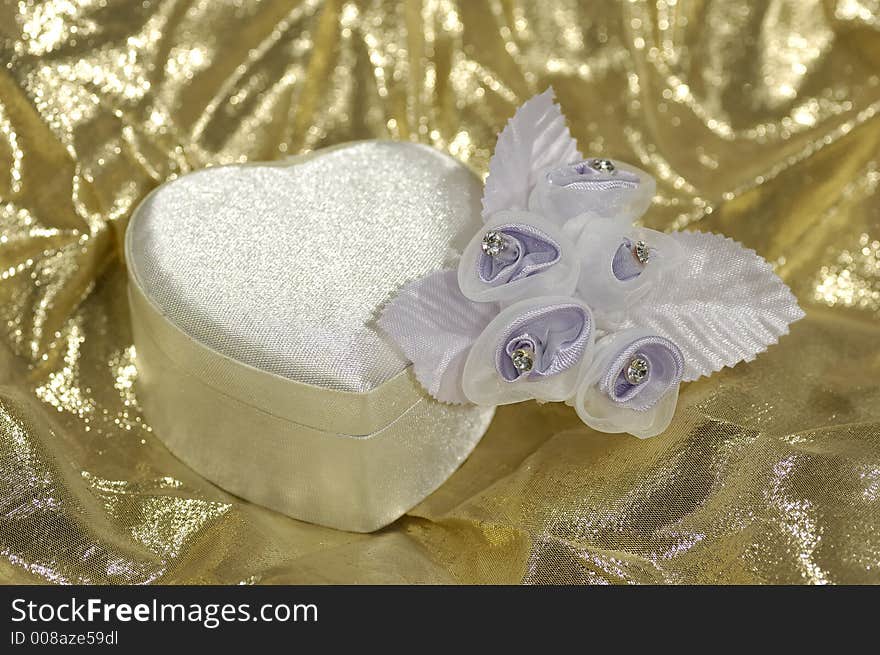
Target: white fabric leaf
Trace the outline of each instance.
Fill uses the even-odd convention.
[[[405,285],[394,299],[384,308],[377,324],[400,348],[413,365],[413,371],[417,379],[430,395],[443,402],[461,404],[469,402],[462,390],[461,384],[463,368],[471,346],[491,320],[499,313],[498,303],[478,303],[467,299],[459,289],[456,269],[433,273]]]
[[[791,291],[774,272],[771,265],[753,251],[722,235],[694,232],[679,232],[668,235],[681,244],[683,263],[662,273],[650,291],[624,313],[620,327],[645,327],[675,343],[683,353],[685,361],[684,381],[690,381],[743,361],[750,361],[789,331],[789,325],[805,316]]]
[[[555,92],[549,87],[544,93],[537,95],[525,102],[508,122],[498,137],[494,153],[490,161],[483,199],[483,217],[485,218],[498,211],[508,209],[527,210],[530,192],[536,183],[538,174],[548,168],[562,165],[581,159],[576,142],[571,136],[560,108],[553,101]]]

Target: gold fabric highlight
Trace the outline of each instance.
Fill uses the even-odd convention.
[[[5,582],[218,583],[430,582],[625,583],[880,583],[880,116],[880,5],[871,1],[674,2],[474,1],[340,2],[56,2],[7,3],[0,8],[0,580]],[[224,493],[194,474],[162,447],[143,418],[137,401],[121,239],[130,211],[151,189],[172,176],[207,165],[278,158],[357,138],[386,137],[432,143],[484,173],[497,133],[518,103],[552,83],[583,151],[632,161],[656,176],[659,192],[645,225],[725,232],[774,262],[807,311],[807,317],[758,360],[684,386],[672,427],[651,441],[592,432],[566,406],[529,403],[500,409],[486,437],[451,479],[410,514],[377,534],[357,535],[297,522]]]

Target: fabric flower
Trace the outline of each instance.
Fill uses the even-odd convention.
[[[406,284],[383,311],[378,324],[412,362],[416,378],[433,397],[443,402],[497,405],[530,400],[568,402],[587,425],[604,432],[628,432],[643,439],[663,432],[673,417],[680,383],[752,359],[788,332],[789,325],[804,315],[791,291],[760,255],[721,235],[692,232],[662,233],[632,225],[651,204],[656,182],[643,170],[616,160],[582,158],[550,89],[524,102],[499,135],[481,202],[484,227],[469,241],[456,271],[438,271]]]
[[[458,279],[462,293],[469,299],[479,302],[501,301],[509,302],[528,296],[570,294],[574,289],[578,278],[579,264],[573,243],[556,227],[538,215],[520,211],[501,211],[489,218],[483,229],[474,236],[463,252],[458,271]]]
[[[580,216],[613,219],[628,226],[643,214],[650,205],[656,188],[655,181],[650,175],[634,166],[615,160],[592,158],[548,169],[538,177],[528,201],[529,210],[547,217],[561,225],[570,219]]]
[[[646,291],[656,283],[662,273],[675,267],[682,261],[683,253],[681,246],[668,235],[650,229],[625,226],[614,220],[603,219],[590,222],[578,238],[577,249],[580,259],[580,273],[577,289],[577,294],[599,314],[614,312],[632,305]]]
[[[681,352],[675,344],[644,329],[631,329],[609,335],[597,342],[595,357],[585,371],[573,399],[569,401],[583,421],[592,428],[605,432],[627,432],[641,438],[654,436],[664,431],[671,421],[676,407],[679,387],[684,371],[684,360]]]
[[[547,296],[517,302],[499,313],[489,324],[473,345],[464,366],[462,386],[465,395],[471,402],[484,405],[496,405],[513,403],[534,398],[543,401],[562,401],[574,394],[580,367],[591,359],[594,339],[594,324],[590,308],[579,300],[565,296]]]

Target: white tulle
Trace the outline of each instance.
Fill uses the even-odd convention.
[[[465,396],[472,402],[479,405],[504,405],[532,399],[550,402],[564,401],[574,394],[580,371],[584,364],[591,362],[594,343],[594,330],[592,326],[592,315],[588,306],[570,297],[560,296],[547,296],[518,302],[499,313],[488,325],[473,345],[464,366],[462,385]],[[505,381],[496,369],[495,354],[500,341],[509,325],[519,317],[534,309],[555,304],[578,304],[587,312],[591,322],[589,341],[579,364],[573,366],[558,374],[538,380],[525,379],[512,382]]]
[[[536,182],[541,171],[580,159],[576,142],[571,136],[562,113],[554,101],[554,91],[550,88],[543,93],[535,96],[523,104],[509,121],[498,137],[494,153],[490,161],[483,199],[483,217],[487,218],[498,211],[509,209],[527,210],[530,193]]]
[[[576,396],[571,403],[582,421],[591,428],[605,433],[627,433],[642,439],[660,435],[670,424],[676,409],[679,391],[679,384],[672,389],[651,409],[641,412],[619,407],[593,384],[579,388]]]
[[[623,225],[618,221],[606,219],[595,219],[586,224],[579,236],[576,247],[580,261],[580,273],[577,288],[578,295],[589,304],[597,315],[617,312],[634,304],[657,283],[664,271],[672,269],[682,263],[685,255],[679,242],[669,235],[649,229]],[[620,280],[614,274],[612,266],[614,258],[625,238],[633,243],[642,240],[650,247],[651,255],[647,263],[642,266],[642,272],[632,279]]]
[[[458,269],[458,280],[461,291],[467,298],[477,302],[497,301],[508,304],[522,298],[546,295],[567,295],[573,292],[577,283],[580,269],[579,259],[575,245],[563,232],[541,216],[523,211],[502,211],[493,215],[487,222],[484,229],[475,234],[464,250]],[[547,235],[560,247],[560,260],[544,270],[524,278],[496,286],[492,286],[481,279],[479,273],[479,264],[482,253],[481,244],[485,232],[497,227],[514,224],[531,226]]]
[[[455,270],[434,273],[407,284],[383,310],[377,322],[380,329],[394,341],[412,363],[415,376],[428,393],[440,401],[459,404],[468,402],[461,385],[465,360],[474,341],[497,314],[499,307],[494,303],[475,303],[464,297],[459,289]]]
[[[529,209],[561,224],[576,216],[586,214],[600,218],[613,219],[624,225],[629,225],[643,215],[651,205],[656,189],[656,183],[653,177],[646,172],[632,165],[616,160],[611,160],[617,172],[606,177],[613,180],[613,176],[625,172],[638,178],[638,185],[634,188],[612,188],[586,191],[571,187],[563,187],[552,184],[548,175],[553,171],[553,167],[543,170],[537,177],[529,197],[528,204]]]
[[[647,438],[655,436],[663,432],[671,422],[676,408],[680,384],[675,384],[652,408],[645,410],[634,410],[616,403],[605,393],[599,389],[597,383],[617,353],[629,343],[641,337],[652,336],[651,330],[635,329],[606,336],[596,343],[592,362],[583,368],[575,395],[566,402],[572,405],[583,422],[594,429],[606,433],[628,433],[640,438]]]
[[[617,328],[640,326],[671,340],[679,347],[685,358],[684,380],[689,381],[744,361],[750,361],[789,331],[789,325],[804,316],[793,294],[774,272],[772,266],[753,251],[726,237],[716,234],[693,232],[679,232],[668,235],[683,248],[682,265],[663,271],[639,301],[626,309]]]

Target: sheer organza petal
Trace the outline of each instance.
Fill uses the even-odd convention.
[[[499,301],[508,304],[519,299],[544,295],[566,295],[573,292],[577,283],[580,265],[576,249],[572,241],[559,229],[539,215],[520,211],[503,211],[495,214],[487,221],[485,228],[474,236],[465,249],[459,264],[458,279],[462,293],[469,299],[479,302]],[[499,266],[508,268],[502,274],[494,271],[488,276],[485,269],[492,259],[482,251],[483,236],[489,231],[500,232],[512,241],[519,239],[522,247],[536,249],[541,257],[527,261],[534,253],[506,264],[502,262]],[[531,234],[531,245],[527,244],[523,234]]]
[[[565,296],[547,296],[518,302],[502,311],[486,328],[472,347],[464,368],[462,387],[467,398],[479,405],[501,405],[536,399],[543,401],[563,401],[574,393],[581,368],[592,359],[594,329],[591,309],[579,300]],[[541,367],[551,375],[529,375],[510,381],[499,369],[500,354],[507,346],[517,327],[549,310],[576,310],[571,316],[581,316],[583,333],[575,336],[570,316],[561,326],[555,325],[548,330],[537,335],[543,343],[550,344],[554,351],[542,360]],[[525,329],[533,336],[541,330],[532,323]],[[560,339],[562,332],[567,333]]]
[[[619,354],[627,350],[628,345],[656,337],[651,331],[646,329],[630,329],[603,337],[596,344],[592,363],[584,368],[575,395],[566,402],[574,407],[578,415],[585,424],[599,431],[611,433],[625,432],[640,438],[646,438],[658,435],[667,428],[673,417],[679,392],[681,368],[662,382],[661,396],[646,408],[634,408],[633,404],[613,399],[601,383],[602,379],[608,376],[610,367],[617,373]],[[653,384],[650,378],[645,384]],[[678,359],[679,368],[682,362]]]
[[[539,175],[530,194],[528,204],[529,210],[543,215],[561,224],[576,216],[587,214],[600,218],[612,219],[628,226],[643,215],[651,204],[656,188],[655,179],[646,172],[632,165],[620,161],[593,158],[546,169]],[[614,170],[608,171],[600,170],[597,164],[611,161]]]
[[[665,271],[676,268],[683,261],[684,253],[680,244],[669,235],[652,230],[623,225],[617,221],[606,219],[597,219],[589,222],[580,234],[576,246],[580,262],[580,273],[577,288],[578,295],[593,308],[597,315],[618,312],[637,303],[642,306],[641,298],[657,283]],[[649,258],[645,264],[638,261],[633,251],[634,245],[640,241],[644,242],[649,251]],[[638,310],[633,310],[634,317]]]

